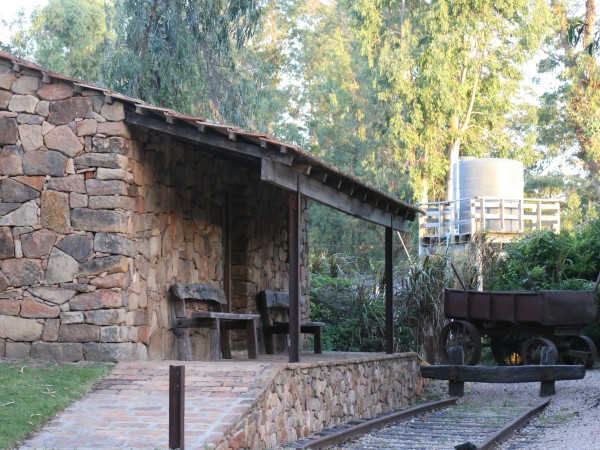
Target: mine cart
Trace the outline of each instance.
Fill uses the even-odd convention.
[[[445,317],[453,320],[443,328],[439,338],[440,356],[445,364],[448,359],[448,348],[455,345],[461,345],[464,350],[465,364],[474,365],[479,362],[483,345],[489,346],[496,362],[501,365],[540,364],[541,348],[546,347],[556,347],[559,364],[582,364],[589,368],[594,364],[597,354],[596,346],[591,339],[581,334],[583,329],[594,321],[596,316],[595,291],[517,291],[495,292],[445,289],[444,302]]]

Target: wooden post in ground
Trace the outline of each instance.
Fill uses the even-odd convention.
[[[541,351],[540,365],[553,365],[557,359],[557,349],[554,347],[543,346]],[[542,381],[540,387],[539,396],[544,397],[554,395],[556,394],[555,385],[555,381],[553,380],[551,381]]]
[[[448,348],[448,357],[449,365],[464,365],[464,355],[462,346],[452,346]],[[464,394],[464,382],[460,381],[449,381],[448,395],[452,397],[462,397]]]
[[[177,366],[169,365],[169,449],[177,449],[184,450],[184,433],[185,389],[185,366]]]

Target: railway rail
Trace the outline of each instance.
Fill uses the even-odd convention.
[[[504,442],[547,406],[550,400],[546,400],[533,406],[505,406],[489,405],[478,407],[456,404],[456,397],[444,400],[422,404],[405,410],[381,416],[377,418],[359,422],[355,422],[327,430],[312,438],[299,441],[290,447],[298,449],[322,449],[333,448],[341,450],[386,449],[394,450],[433,449],[484,450],[493,448],[497,444]]]

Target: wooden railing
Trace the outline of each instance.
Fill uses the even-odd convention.
[[[490,233],[509,236],[535,229],[552,229],[556,231],[560,231],[560,202],[556,200],[528,199],[513,199],[482,197],[475,197],[447,202],[439,202],[423,203],[418,206],[427,212],[419,217],[419,237],[421,246],[446,244],[449,240],[453,243],[467,242],[474,233],[485,230]]]

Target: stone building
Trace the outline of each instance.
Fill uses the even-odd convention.
[[[256,312],[256,293],[265,289],[296,292],[300,316],[309,316],[307,271],[306,198],[310,198],[386,227],[389,231],[403,228],[405,220],[414,220],[417,209],[369,187],[295,147],[262,135],[161,109],[102,88],[75,80],[0,52],[0,356],[38,358],[67,361],[88,360],[110,361],[177,358],[177,347],[169,326],[168,287],[175,283],[208,283],[225,290],[232,312]],[[209,353],[204,333],[200,330],[194,340],[194,356],[202,359]],[[296,243],[299,252],[287,252]]]

